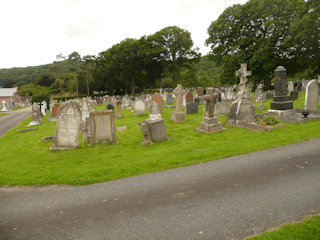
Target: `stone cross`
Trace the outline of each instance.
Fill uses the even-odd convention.
[[[210,87],[208,88],[207,89],[207,94],[201,97],[201,99],[206,100],[207,109],[209,118],[213,118],[214,116],[214,110],[215,100],[218,99],[219,96],[218,93],[214,93],[214,89]]]
[[[239,70],[236,71],[236,76],[239,76],[240,78],[240,85],[239,83],[240,91],[240,96],[246,95],[245,94],[245,93],[247,78],[248,76],[252,76],[252,72],[251,71],[247,71],[247,65],[246,63],[242,63]]]
[[[38,103],[40,110],[41,117],[42,115],[43,117],[42,108],[43,103],[41,102],[39,103]]]
[[[182,112],[183,98],[184,94],[186,93],[185,89],[183,89],[181,84],[178,84],[176,88],[173,91],[174,95],[175,93],[176,99],[176,112]]]

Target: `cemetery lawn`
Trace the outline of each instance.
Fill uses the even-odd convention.
[[[277,230],[272,231],[263,233],[256,236],[255,237],[247,238],[247,240],[302,240],[315,240],[320,239],[320,216],[313,216],[315,217],[310,217],[305,219],[303,222],[291,224],[286,224],[282,226]]]
[[[37,131],[21,132],[16,132],[17,129],[24,129],[31,120],[31,116],[18,126],[0,138],[0,186],[27,185],[43,185],[54,184],[83,185],[106,181],[195,164],[280,146],[308,140],[320,137],[320,120],[315,120],[302,124],[288,123],[269,132],[255,132],[247,129],[225,126],[226,116],[219,116],[219,120],[223,123],[225,130],[217,133],[207,134],[195,132],[202,118],[202,106],[199,106],[199,114],[187,115],[187,123],[174,123],[170,121],[171,113],[174,109],[163,108],[163,117],[165,121],[168,135],[170,140],[145,146],[140,144],[143,140],[139,123],[148,118],[147,114],[136,118],[131,110],[123,109],[123,119],[116,119],[116,127],[127,126],[128,130],[116,133],[118,144],[96,145],[90,146],[79,136],[80,147],[72,150],[58,151],[51,152],[52,141],[48,142],[42,142],[42,137],[55,135],[56,122],[47,122],[47,117],[44,117],[42,125],[36,126]],[[301,104],[299,99],[293,104]],[[265,103],[266,107],[271,104]]]
[[[7,113],[0,113],[0,117],[3,116],[7,115]]]

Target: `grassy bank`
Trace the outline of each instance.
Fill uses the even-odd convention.
[[[174,123],[170,121],[171,113],[175,109],[164,109],[163,115],[170,140],[147,146],[141,145],[142,135],[138,124],[148,117],[148,115],[135,117],[131,110],[123,109],[123,119],[116,119],[116,126],[128,126],[127,130],[123,132],[117,132],[116,136],[119,144],[97,145],[91,147],[79,136],[80,145],[77,149],[61,151],[49,152],[53,142],[42,142],[42,137],[55,135],[56,123],[48,122],[46,116],[36,131],[26,132],[16,132],[15,130],[25,128],[32,118],[29,118],[16,128],[12,130],[0,139],[0,185],[35,185],[58,184],[83,185],[147,173],[199,163],[284,145],[320,137],[320,121],[316,120],[300,125],[292,124],[266,132],[254,132],[250,130],[225,126],[225,131],[212,134],[206,134],[195,132],[202,118],[202,106],[200,106],[198,115],[187,115],[187,123]],[[219,121],[225,124],[227,117],[219,117]],[[295,104],[301,101],[297,100]]]

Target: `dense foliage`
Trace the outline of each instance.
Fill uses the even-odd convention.
[[[228,8],[220,15],[218,19],[211,24],[208,30],[209,37],[206,41],[207,45],[211,47],[211,54],[213,59],[222,66],[221,82],[230,83],[235,82],[234,70],[239,68],[240,63],[245,62],[253,72],[253,80],[255,84],[263,80],[267,88],[273,76],[273,71],[278,65],[282,65],[286,67],[290,75],[299,74],[306,69],[311,68],[305,76],[311,78],[319,74],[320,67],[319,48],[320,44],[319,39],[320,21],[319,14],[319,8],[320,2],[317,0],[310,0],[306,2],[302,0],[251,0],[243,5],[234,5]]]

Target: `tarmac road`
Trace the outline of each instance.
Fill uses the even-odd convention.
[[[31,115],[32,108],[31,106],[20,110],[8,112],[4,112],[8,114],[4,116],[0,116],[0,137],[4,135],[6,133],[11,129],[19,124],[24,120]]]
[[[219,160],[197,165],[86,186],[76,187],[64,186],[0,188],[0,239],[88,239],[92,240],[103,239],[211,239],[239,239],[262,232],[290,221],[300,221],[307,215],[320,213],[320,138],[310,141]]]

